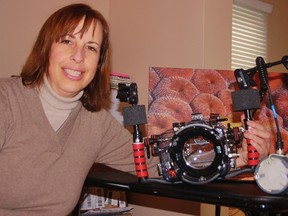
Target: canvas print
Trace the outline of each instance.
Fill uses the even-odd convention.
[[[237,125],[241,124],[241,116],[244,112],[233,112],[232,105],[232,100],[231,93],[236,90],[239,90],[233,71],[229,70],[197,69],[157,67],[149,67],[149,93],[148,116],[148,136],[154,135],[158,135],[172,128],[172,123],[177,122],[190,122],[192,113],[202,113],[204,117],[209,117],[211,113],[216,113],[223,117],[227,118],[229,123],[233,125]],[[288,110],[287,106],[288,100],[288,74],[284,73],[269,72],[269,84],[271,91],[284,144],[284,153],[287,153],[288,145]],[[275,134],[275,123],[267,93],[261,102],[261,108],[256,111],[253,117],[255,120],[259,121],[268,128]],[[275,145],[271,145],[270,153],[275,153]],[[258,76],[255,76],[255,80],[258,86],[259,82]],[[273,142],[276,143],[276,135],[275,135]]]

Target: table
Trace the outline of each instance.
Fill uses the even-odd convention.
[[[201,185],[193,185],[185,183],[175,184],[162,183],[151,179],[141,181],[135,176],[128,173],[117,171],[100,172],[92,172],[89,173],[85,182],[85,187],[94,186],[139,193],[158,196],[180,199],[194,201],[204,203],[213,204],[217,206],[222,206],[235,207],[240,209],[248,216],[269,216],[275,215],[279,216],[288,215],[288,195],[273,195],[267,194],[260,189],[254,181],[227,180],[214,182]]]

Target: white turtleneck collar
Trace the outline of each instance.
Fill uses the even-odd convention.
[[[39,90],[39,94],[42,104],[45,113],[51,125],[56,132],[62,125],[68,117],[72,110],[72,109],[76,107],[78,103],[80,103],[79,99],[81,98],[83,94],[83,90],[81,91],[75,96],[71,98],[62,97],[55,92],[50,85],[46,76],[44,76],[44,82],[42,86],[41,86]]]

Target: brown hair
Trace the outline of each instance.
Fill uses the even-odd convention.
[[[86,4],[71,4],[56,11],[46,20],[39,33],[33,48],[24,65],[21,74],[23,85],[33,87],[40,86],[43,82],[45,73],[47,73],[49,62],[50,51],[53,42],[57,42],[65,35],[73,32],[83,17],[85,17],[85,21],[80,33],[83,34],[88,30],[92,23],[96,29],[96,20],[102,24],[103,28],[103,40],[101,45],[100,56],[98,64],[94,78],[84,90],[84,93],[81,99],[83,106],[90,111],[98,111],[103,108],[108,108],[110,103],[110,79],[108,59],[109,39],[109,27],[103,15]]]

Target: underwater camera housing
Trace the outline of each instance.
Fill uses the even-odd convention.
[[[145,143],[150,149],[152,156],[158,156],[160,162],[158,165],[159,174],[167,181],[171,182],[182,181],[194,184],[202,184],[210,182],[218,178],[224,177],[228,172],[236,166],[236,159],[239,155],[237,150],[243,138],[244,129],[237,127],[232,128],[228,122],[227,127],[220,123],[228,120],[224,118],[220,118],[218,114],[212,114],[208,120],[205,120],[202,114],[196,113],[198,114],[192,114],[192,120],[187,123],[173,123],[173,128],[159,135],[154,135],[149,138],[146,138]]]

